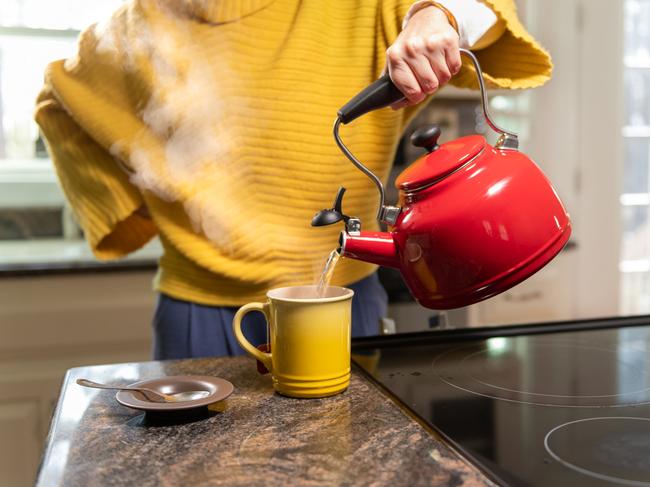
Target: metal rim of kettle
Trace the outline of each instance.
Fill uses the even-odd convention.
[[[338,147],[355,166],[370,178],[377,187],[379,191],[379,207],[377,215],[377,220],[391,225],[395,224],[402,208],[385,204],[385,191],[381,180],[369,169],[358,160],[350,151],[341,140],[339,133],[339,129],[342,122],[341,117],[336,118],[333,128],[333,134]],[[517,134],[500,128],[492,119],[489,113],[487,91],[485,87],[482,70],[478,60],[472,52],[461,47],[460,53],[470,58],[476,72],[481,96],[483,114],[488,126],[499,135],[499,137],[494,148],[506,150],[518,150],[518,138]]]

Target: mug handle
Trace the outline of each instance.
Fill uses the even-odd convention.
[[[238,342],[244,350],[258,360],[272,373],[272,366],[271,353],[267,353],[263,352],[251,344],[244,336],[241,329],[241,322],[246,314],[252,311],[261,311],[264,315],[268,324],[269,323],[268,304],[266,303],[253,302],[242,306],[236,313],[233,320],[233,331]]]

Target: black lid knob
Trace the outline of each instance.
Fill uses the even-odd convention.
[[[419,128],[413,132],[410,138],[412,144],[416,146],[425,148],[429,152],[436,150],[439,146],[437,142],[441,134],[440,128],[437,125],[433,124]]]

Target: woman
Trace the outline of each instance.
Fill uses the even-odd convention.
[[[453,1],[369,0],[329,2],[285,0],[134,0],[116,12],[108,22],[93,26],[81,34],[77,56],[50,64],[35,116],[45,136],[62,185],[96,256],[102,260],[122,257],[158,235],[164,248],[154,287],[160,294],[154,322],[156,359],[242,353],[230,330],[235,309],[246,302],[261,300],[269,288],[315,282],[325,258],[336,244],[339,227],[310,228],[309,222],[315,211],[328,206],[339,185],[346,184],[346,211],[369,223],[374,220],[376,193],[369,180],[341,156],[331,138],[331,125],[338,107],[386,70],[407,99],[388,110],[379,110],[344,128],[345,141],[376,174],[386,178],[399,136],[416,111],[414,106],[448,82],[467,88],[475,85],[472,67],[461,65],[459,46],[475,48],[489,83],[502,88],[527,88],[543,84],[551,74],[550,58],[518,22],[513,0],[459,0]],[[338,264],[332,283],[354,288],[353,335],[375,334],[386,309],[386,296],[370,264],[346,259]],[[262,342],[266,334],[261,320],[249,315],[245,328],[252,342]]]

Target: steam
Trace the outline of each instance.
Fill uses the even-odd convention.
[[[110,19],[106,19],[94,25],[94,34],[97,40],[96,51],[99,54],[105,54],[109,53],[114,54],[118,54],[116,36],[113,29],[111,28]]]
[[[149,0],[140,2],[144,9],[163,16],[163,21],[153,22],[141,21],[127,37],[111,20],[95,24],[93,33],[96,38],[95,55],[110,57],[110,61],[121,60],[124,70],[133,72],[145,66],[150,72],[146,81],[151,90],[138,115],[143,123],[143,132],[131,136],[128,140],[117,140],[109,149],[114,156],[122,159],[132,171],[130,181],[144,191],[150,191],[165,201],[182,203],[196,233],[202,233],[222,250],[231,252],[233,220],[225,215],[253,218],[238,201],[231,188],[224,185],[226,178],[246,179],[246,165],[237,163],[234,144],[237,139],[234,126],[227,123],[231,112],[220,97],[220,79],[234,76],[233,72],[223,63],[216,66],[198,54],[198,47],[194,44],[182,18],[177,16],[163,0]],[[71,67],[75,67],[77,61],[71,61]],[[136,76],[145,76],[141,71]]]

